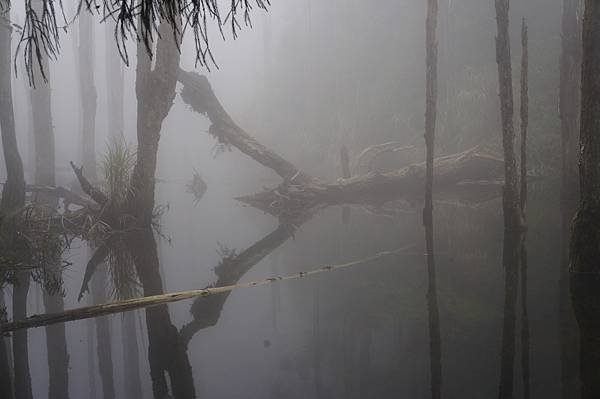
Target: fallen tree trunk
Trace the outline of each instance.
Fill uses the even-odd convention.
[[[340,180],[335,183],[325,184],[313,181],[306,184],[284,184],[274,189],[268,190],[252,195],[236,198],[240,201],[278,217],[288,217],[304,213],[311,209],[326,206],[348,204],[383,204],[392,200],[405,199],[409,201],[417,201],[420,197],[426,170],[425,162],[409,166],[400,170],[381,174],[373,173]],[[470,202],[481,202],[501,195],[501,184],[497,179],[502,175],[503,165],[502,160],[482,154],[472,149],[461,153],[438,158],[434,162],[434,182],[440,195],[448,193]]]
[[[0,324],[0,334],[26,329],[91,318],[143,308],[147,308],[199,297],[206,297],[229,292],[235,289],[252,287],[269,284],[274,282],[292,280],[362,264],[370,263],[376,260],[405,252],[406,248],[381,252],[369,257],[340,264],[328,265],[306,272],[300,272],[283,277],[276,276],[261,280],[219,287],[213,287],[149,296],[78,308],[61,312],[32,316],[26,319]]]
[[[183,85],[181,96],[185,103],[189,105],[194,111],[207,116],[212,123],[209,132],[225,145],[231,145],[258,162],[274,171],[285,180],[297,183],[304,183],[313,179],[305,174],[292,164],[276,153],[263,145],[238,126],[229,115],[216,97],[208,80],[205,76],[192,72],[187,72],[180,69],[178,79]]]

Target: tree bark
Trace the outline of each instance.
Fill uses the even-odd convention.
[[[505,182],[503,196],[503,202],[505,225],[512,229],[519,229],[522,223],[519,205],[518,179],[514,146],[515,134],[513,120],[514,111],[513,100],[512,73],[509,28],[509,8],[510,0],[495,0],[497,26],[498,34],[496,38],[496,59],[498,68],[499,84],[499,93],[501,109],[502,135],[502,140],[504,156]]]
[[[12,95],[12,71],[11,28],[5,24],[0,25],[0,127],[4,157],[6,165],[7,179],[3,187],[0,205],[0,213],[7,212],[22,207],[25,200],[25,184],[23,166],[16,139],[14,113]],[[5,3],[8,0],[0,0]]]
[[[109,18],[105,23],[105,51],[106,71],[107,91],[108,123],[109,135],[114,138],[124,139],[124,74],[123,63],[114,42],[115,25]]]
[[[558,298],[561,374],[561,399],[569,399],[573,397],[578,397],[580,388],[578,370],[579,355],[578,328],[569,294],[569,247],[571,223],[576,210],[579,199],[579,187],[577,175],[578,153],[578,139],[580,126],[580,111],[581,95],[580,91],[581,77],[581,22],[580,11],[582,7],[582,0],[563,0],[560,70],[560,104],[561,136],[561,189],[560,193],[561,215],[561,260],[559,264],[559,294]]]
[[[570,258],[571,262],[571,294],[576,316],[580,329],[580,364],[582,384],[581,398],[600,398],[600,321],[598,317],[600,310],[600,228],[600,81],[600,6],[598,1],[586,0],[583,28],[582,79],[580,150],[580,204],[573,223]]]
[[[155,174],[157,163],[157,154],[162,124],[172,106],[175,95],[175,88],[178,76],[180,55],[177,46],[173,41],[172,31],[166,22],[162,22],[159,27],[160,34],[162,38],[157,45],[155,66],[152,70],[152,63],[142,42],[138,44],[138,62],[136,72],[137,120],[137,137],[138,141],[137,160],[132,175],[132,189],[133,197],[130,202],[131,208],[131,214],[136,216],[140,224],[147,226],[151,224],[154,210]]]
[[[4,398],[13,399],[13,387],[11,363],[9,356],[10,347],[8,338],[0,337],[0,394]],[[4,293],[1,287],[0,290],[0,310],[5,310]]]
[[[427,297],[430,361],[431,395],[432,399],[437,399],[441,398],[442,384],[441,339],[439,313],[436,282],[436,271],[434,251],[433,200],[434,165],[434,146],[437,110],[437,63],[438,45],[436,36],[438,12],[438,0],[428,0],[427,5],[426,30],[426,100],[425,123],[426,159],[425,174],[425,194],[423,214],[423,222],[425,230],[427,257],[428,288]]]
[[[115,391],[113,371],[112,348],[112,344],[110,328],[110,320],[108,316],[95,318],[96,338],[96,351],[98,362],[98,368],[102,385],[103,399],[115,399]],[[91,291],[94,304],[106,303],[108,297],[106,290],[106,286],[108,279],[108,275],[105,262],[98,267],[91,280]]]
[[[13,350],[14,372],[14,379],[15,399],[33,399],[32,392],[30,371],[29,367],[28,344],[28,334],[27,330],[13,332]],[[27,316],[27,298],[30,282],[30,278],[29,273],[20,273],[15,276],[16,280],[13,286],[13,318],[15,321],[24,320]]]
[[[82,164],[87,176],[92,182],[96,182],[98,178],[97,174],[96,151],[95,143],[96,135],[96,122],[97,94],[94,80],[95,58],[94,22],[91,15],[84,11],[79,17],[79,46],[78,50],[79,62],[80,93],[81,107],[81,116],[82,160]]]

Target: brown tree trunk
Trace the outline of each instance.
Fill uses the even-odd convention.
[[[581,398],[600,398],[600,320],[597,316],[600,312],[600,155],[600,82],[598,78],[600,74],[600,4],[594,0],[586,0],[583,24],[582,81],[582,98],[580,142],[580,203],[578,211],[573,222],[573,231],[571,239],[571,294],[576,316],[580,329],[580,361],[582,385]]]
[[[560,108],[561,130],[561,190],[560,194],[561,214],[561,261],[559,265],[559,295],[558,299],[559,313],[559,323],[562,399],[568,399],[578,396],[580,387],[578,370],[579,354],[578,328],[569,294],[569,247],[571,223],[576,211],[578,201],[579,187],[577,175],[578,153],[578,140],[580,125],[580,109],[581,95],[580,91],[581,75],[581,22],[580,11],[582,7],[582,0],[563,0],[562,29],[562,46],[560,62]]]

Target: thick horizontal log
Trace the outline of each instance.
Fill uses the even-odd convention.
[[[275,216],[286,216],[292,214],[301,214],[317,207],[348,204],[383,204],[392,200],[404,199],[417,202],[423,195],[426,168],[424,162],[395,171],[381,174],[375,173],[340,180],[336,183],[326,184],[311,182],[304,184],[284,185],[252,195],[238,198],[238,200]],[[482,154],[473,149],[460,153],[438,158],[434,161],[434,183],[440,196],[447,193],[474,201],[487,200],[500,196],[502,183],[497,180],[502,176],[503,160],[491,156]]]

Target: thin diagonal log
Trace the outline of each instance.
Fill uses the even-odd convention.
[[[219,287],[211,287],[202,289],[183,291],[137,298],[78,308],[62,312],[39,315],[35,315],[23,320],[0,324],[0,334],[20,330],[91,318],[143,308],[147,308],[199,297],[208,297],[229,292],[241,288],[246,288],[270,284],[275,282],[293,280],[346,268],[357,265],[367,264],[380,259],[404,253],[408,248],[401,248],[394,250],[380,252],[372,256],[340,264],[323,266],[306,272],[299,272],[283,277],[275,276],[261,280]]]
[[[285,180],[297,183],[304,183],[312,180],[311,178],[285,159],[259,142],[237,125],[225,110],[215,95],[207,78],[194,72],[187,72],[180,69],[178,79],[183,85],[181,96],[185,103],[189,105],[194,111],[207,116],[212,124],[209,132],[217,137],[219,141],[227,145],[231,145],[258,162],[274,171]]]

